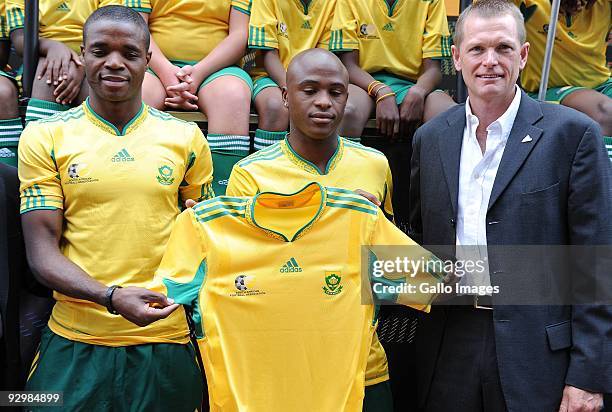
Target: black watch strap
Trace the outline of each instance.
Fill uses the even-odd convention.
[[[113,285],[108,288],[106,292],[106,307],[109,313],[114,314],[112,315],[116,315],[120,314],[114,309],[112,302],[112,298],[115,291],[117,289],[122,287],[118,285]]]

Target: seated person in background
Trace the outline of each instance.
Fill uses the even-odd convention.
[[[143,88],[143,98],[146,103],[158,109],[200,110],[208,117],[208,139],[213,156],[214,170],[214,192],[219,195],[224,194],[228,178],[233,165],[248,154],[250,149],[249,128],[250,105],[252,90],[252,82],[248,74],[237,65],[245,53],[247,44],[249,15],[251,7],[250,0],[185,0],[181,1],[145,0],[134,1],[125,0],[125,6],[138,10],[148,23],[152,37],[150,71],[145,76]]]
[[[560,10],[545,101],[556,102],[583,112],[599,123],[605,136],[612,137],[612,82],[606,60],[607,35],[612,23],[612,18],[609,0],[561,0]],[[527,40],[530,44],[530,57],[521,75],[521,86],[535,98],[538,93],[546,46],[551,7],[549,0],[513,0],[520,9],[525,19]]]
[[[332,27],[332,33],[329,47],[331,51],[338,52],[349,73],[351,83],[346,111],[340,131],[343,136],[359,137],[369,117],[375,109],[378,128],[383,135],[409,137],[420,123],[427,120],[455,104],[448,95],[435,89],[442,78],[439,59],[450,58],[450,40],[444,2],[440,0],[427,1],[391,0],[338,0]]]
[[[259,125],[255,135],[255,149],[258,150],[284,139],[289,123],[289,115],[280,91],[286,86],[286,70],[292,58],[302,51],[318,47],[327,48],[336,0],[304,0],[300,2],[283,0],[253,0],[249,34],[249,48],[262,50],[263,69],[254,69],[251,73],[254,80],[254,90],[253,97],[259,118]]]
[[[5,2],[0,0],[0,163],[5,163],[17,167],[17,149],[19,138],[23,129],[21,120],[18,110],[18,85],[14,74],[8,72],[7,64],[9,59],[10,47],[9,32],[5,14]]]
[[[291,133],[287,135],[287,139],[251,155],[235,165],[229,180],[227,196],[253,196],[261,192],[295,193],[311,182],[315,181],[324,185],[350,190],[361,189],[375,196],[385,204],[381,206],[388,217],[393,215],[391,203],[392,183],[391,174],[387,160],[384,155],[376,150],[347,140],[338,136],[337,129],[341,121],[348,92],[348,73],[337,57],[326,50],[312,49],[299,54],[292,60],[287,73],[287,85],[283,93],[283,100],[287,105],[291,120]],[[393,411],[386,354],[374,332],[365,374],[365,388],[364,411]],[[318,118],[309,116],[313,111],[321,113]],[[332,120],[325,122],[326,116]]]
[[[93,0],[81,1],[39,0],[39,61],[26,114],[26,122],[40,119],[68,109],[81,103],[88,96],[88,88],[84,79],[85,73],[79,57],[84,22],[94,10],[105,5],[119,4],[120,0]],[[24,37],[23,29],[25,9],[24,0],[6,0],[6,13],[12,42],[18,54],[23,55]]]

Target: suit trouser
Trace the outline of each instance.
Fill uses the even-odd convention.
[[[444,333],[425,409],[428,412],[445,412],[449,411],[460,412],[506,412],[506,407],[500,381],[495,346],[495,341],[493,325],[493,311],[473,308],[469,306],[450,306],[448,310]]]

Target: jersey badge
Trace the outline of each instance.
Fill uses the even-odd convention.
[[[343,291],[343,285],[341,285],[341,277],[338,272],[331,272],[327,271],[325,278],[325,284],[322,288],[325,294],[330,295],[337,295]]]
[[[157,180],[160,184],[165,185],[170,185],[175,181],[174,177],[172,177],[173,173],[173,169],[169,166],[168,165],[164,165],[160,167],[159,166],[158,171],[159,173],[157,177]]]

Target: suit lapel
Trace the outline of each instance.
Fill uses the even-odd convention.
[[[457,212],[458,191],[460,158],[463,134],[466,122],[465,109],[465,105],[463,104],[455,107],[454,111],[447,116],[448,128],[438,135],[438,139],[439,151],[446,181],[448,187],[453,210],[453,216],[456,216]]]
[[[527,158],[529,154],[536,145],[542,134],[543,130],[534,126],[534,123],[541,119],[543,115],[539,103],[532,99],[522,91],[521,102],[498,169],[493,186],[488,207],[488,211],[493,206]]]

